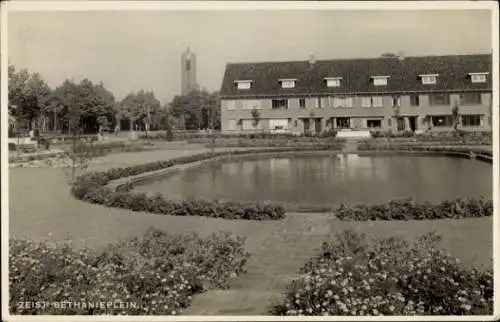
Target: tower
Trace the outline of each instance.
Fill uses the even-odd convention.
[[[196,89],[197,86],[196,81],[196,55],[190,51],[189,46],[186,51],[182,54],[181,61],[181,94],[184,95],[188,94],[192,91]]]

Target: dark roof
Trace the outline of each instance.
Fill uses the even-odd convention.
[[[242,63],[227,64],[220,93],[222,97],[264,96],[325,94],[336,93],[373,93],[425,91],[482,90],[491,90],[492,66],[492,56],[487,53],[477,55],[458,55],[394,58],[353,59],[331,60],[318,60],[312,65],[307,61],[278,62]],[[477,72],[489,72],[486,83],[472,83],[468,74]],[[423,85],[419,76],[423,74],[439,74],[436,85]],[[390,76],[387,86],[374,86],[370,76]],[[342,77],[340,87],[327,87],[324,77]],[[290,89],[282,89],[278,79],[297,79],[295,87]],[[235,84],[235,80],[252,80],[251,89],[243,90],[238,90]]]

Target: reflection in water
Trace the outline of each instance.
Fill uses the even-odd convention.
[[[412,197],[417,200],[434,202],[459,196],[470,197],[482,196],[491,198],[491,186],[492,168],[490,164],[472,160],[442,157],[400,156],[383,156],[367,157],[355,155],[343,155],[321,156],[311,156],[268,158],[253,160],[240,160],[218,163],[208,167],[187,171],[181,175],[149,183],[136,189],[153,194],[159,192],[168,195],[181,195],[187,197],[232,199],[241,200],[273,200],[282,202],[312,205],[319,205],[345,203],[379,203],[395,198]]]

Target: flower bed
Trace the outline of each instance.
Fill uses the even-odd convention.
[[[458,198],[454,200],[446,200],[436,205],[428,203],[417,203],[410,199],[392,200],[385,204],[373,205],[342,205],[334,211],[336,217],[342,220],[349,221],[390,220],[417,220],[440,219],[456,219],[463,218],[493,216],[493,202],[482,198],[476,199],[462,199]]]
[[[122,141],[117,142],[95,143],[91,145],[85,142],[85,147],[92,155],[92,157],[97,157],[106,155],[111,153],[135,152],[154,149],[157,147],[150,143],[133,143]],[[36,153],[24,154],[20,154],[9,156],[9,163],[29,162],[48,159],[63,155],[65,153],[62,149],[58,149],[53,152]],[[67,145],[65,150],[70,150],[72,146]]]
[[[301,271],[300,277],[289,285],[282,303],[273,306],[271,313],[277,315],[489,315],[493,314],[493,270],[483,270],[462,266],[456,259],[437,247],[440,238],[434,234],[425,235],[415,242],[411,244],[400,238],[393,237],[377,240],[367,241],[365,235],[346,230],[332,242],[324,243],[320,254],[308,262]]]
[[[243,249],[244,239],[225,233],[214,234],[206,238],[201,238],[195,234],[187,235],[172,235],[156,230],[150,230],[144,236],[112,244],[102,251],[97,252],[87,249],[75,250],[68,244],[50,245],[44,242],[38,243],[28,240],[14,239],[10,241],[9,262],[10,308],[11,314],[96,315],[100,314],[123,315],[177,315],[190,304],[193,295],[215,288],[226,288],[230,286],[230,279],[242,273],[249,255]],[[106,302],[125,303],[127,307],[96,308],[86,307],[69,307],[65,309],[50,307],[19,307],[18,302],[33,302],[40,301],[53,303],[65,301],[74,303],[83,301],[87,303]]]

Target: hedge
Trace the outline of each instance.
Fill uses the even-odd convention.
[[[454,200],[445,200],[438,204],[424,203],[418,203],[410,199],[406,199],[392,200],[385,204],[371,205],[342,205],[334,211],[336,217],[345,221],[395,220],[418,220],[441,219],[458,219],[463,218],[493,216],[493,201],[482,198],[476,199],[470,199],[458,198]]]
[[[249,256],[244,250],[244,239],[225,233],[214,234],[205,238],[200,237],[195,234],[185,235],[173,235],[158,230],[150,229],[145,235],[111,244],[102,251],[94,251],[86,248],[76,249],[67,243],[53,245],[46,242],[37,242],[21,239],[10,239],[9,261],[10,314],[51,315],[177,315],[190,304],[194,295],[216,288],[227,289],[230,285],[231,279],[241,274]],[[74,307],[68,305],[65,309],[53,307],[36,307],[18,306],[19,302],[60,303],[64,301],[83,304],[105,302],[124,303],[127,307]]]
[[[283,300],[272,307],[271,313],[275,315],[344,315],[378,316],[384,315],[493,315],[493,271],[467,267],[460,264],[457,259],[437,247],[441,237],[434,234],[424,235],[415,242],[410,244],[403,239],[391,237],[382,239],[367,240],[366,235],[348,230],[340,234],[332,241],[323,243],[321,254],[311,259],[302,269],[300,277],[289,284]]]
[[[396,151],[405,151],[428,152],[451,153],[453,152],[470,154],[471,152],[476,154],[480,154],[492,157],[492,150],[484,147],[476,147],[454,146],[426,145],[416,144],[384,142],[377,141],[371,140],[366,140],[358,143],[358,150],[363,151],[389,150]]]

